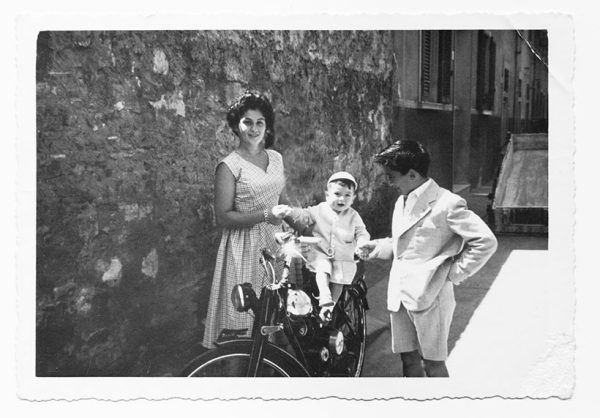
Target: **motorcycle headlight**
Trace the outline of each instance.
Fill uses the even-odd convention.
[[[287,295],[287,312],[292,315],[299,316],[305,316],[309,314],[312,310],[312,304],[310,298],[304,291],[300,290],[290,289]]]
[[[342,332],[337,330],[330,332],[329,341],[329,347],[331,351],[338,355],[341,355],[344,349],[344,337]]]
[[[250,283],[245,283],[241,284],[238,284],[233,287],[231,295],[231,300],[234,307],[238,312],[244,312],[249,310],[253,305],[254,300],[256,300],[256,295]]]

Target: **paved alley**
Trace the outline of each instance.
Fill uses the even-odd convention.
[[[544,329],[539,328],[540,319],[549,309],[544,283],[548,278],[548,236],[498,235],[498,250],[486,265],[476,274],[455,288],[456,307],[449,337],[449,357],[447,363],[451,377],[487,381],[492,375],[496,378],[507,377],[506,385],[524,373],[533,373],[526,366],[536,361],[531,357],[541,355]],[[391,352],[390,341],[389,319],[386,307],[387,277],[392,262],[377,261],[366,264],[369,308],[367,315],[368,331],[366,357],[363,377],[402,376],[402,366],[397,356]],[[486,191],[473,193],[467,197],[469,207],[485,219]]]

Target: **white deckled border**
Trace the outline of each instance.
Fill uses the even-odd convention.
[[[432,379],[371,378],[346,380],[316,379],[295,379],[283,381],[236,379],[122,378],[35,378],[35,190],[36,156],[35,137],[35,50],[37,33],[41,30],[106,30],[215,29],[419,29],[423,28],[466,29],[547,29],[549,33],[549,143],[549,200],[550,212],[549,267],[548,305],[553,307],[543,321],[550,321],[559,338],[556,343],[566,350],[555,351],[550,362],[573,364],[574,340],[574,253],[573,242],[574,220],[574,175],[573,171],[574,139],[573,87],[574,31],[573,22],[568,16],[557,14],[523,14],[501,15],[457,13],[453,15],[383,15],[373,14],[351,15],[260,15],[256,14],[166,15],[132,15],[24,16],[17,20],[17,122],[17,226],[18,240],[17,263],[18,322],[17,329],[17,360],[18,396],[28,400],[75,399],[228,399],[252,398],[269,399],[297,399],[305,397],[355,399],[434,399],[450,397],[569,397],[572,386],[573,368],[565,368],[567,386],[559,379],[555,385],[546,381],[544,372],[532,373],[518,385],[492,385],[483,388],[477,379],[460,378]]]

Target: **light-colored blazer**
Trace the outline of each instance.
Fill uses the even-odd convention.
[[[402,210],[404,206],[403,195],[399,197],[394,212],[392,224],[392,237],[377,240],[377,244],[370,257],[374,258],[393,259],[388,286],[387,306],[390,311],[398,311],[401,303],[409,310],[417,311],[428,308],[434,301],[446,280],[458,284],[481,268],[497,249],[497,240],[492,232],[480,217],[467,209],[465,200],[459,196],[438,186],[432,179],[417,200],[412,210],[405,220]]]

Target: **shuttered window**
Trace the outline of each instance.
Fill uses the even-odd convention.
[[[479,110],[493,110],[495,94],[495,75],[496,53],[496,43],[486,31],[480,30],[478,36],[477,72],[477,81],[476,108]],[[505,69],[505,89],[507,89],[508,83],[507,71]]]
[[[444,104],[451,103],[452,85],[452,31],[448,30],[444,31],[422,30],[421,36],[420,85],[420,100],[425,102],[444,103]]]

